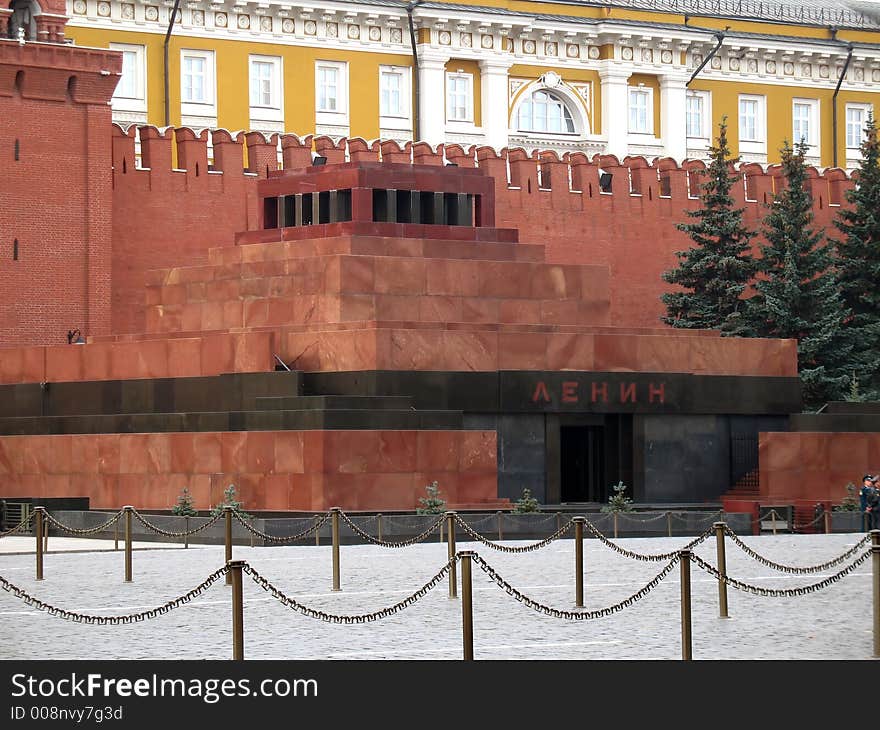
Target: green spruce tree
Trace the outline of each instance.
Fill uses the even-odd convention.
[[[726,116],[720,123],[716,145],[710,148],[711,160],[707,172],[707,180],[701,184],[701,207],[685,213],[693,222],[678,224],[677,228],[689,236],[695,244],[688,250],[676,253],[680,263],[677,268],[664,272],[663,279],[668,283],[677,285],[684,290],[662,294],[662,298],[668,313],[661,320],[678,328],[720,329],[724,335],[745,334],[742,315],[744,303],[741,297],[755,271],[750,242],[754,234],[743,225],[743,209],[736,207],[731,191],[738,178],[731,172],[730,165],[739,159],[731,159],[727,138]]]
[[[846,192],[846,198],[852,207],[841,211],[834,224],[845,237],[836,243],[840,287],[844,305],[853,313],[845,325],[855,339],[854,372],[855,387],[865,400],[880,400],[880,358],[877,351],[880,344],[880,140],[873,116],[869,116],[861,149],[862,157],[858,170],[856,187]]]
[[[830,400],[840,400],[848,391],[852,366],[853,340],[842,325],[848,314],[841,301],[831,245],[826,241],[824,231],[813,229],[812,200],[806,185],[807,171],[805,161],[806,145],[802,140],[792,148],[787,141],[781,151],[782,172],[787,184],[774,198],[764,222],[764,235],[768,243],[761,246],[762,257],[757,263],[761,276],[755,284],[756,294],[748,301],[748,314],[752,330],[760,337],[797,339],[798,344],[798,366],[805,406],[812,409]]]

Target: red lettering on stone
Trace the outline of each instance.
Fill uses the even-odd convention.
[[[630,383],[628,384],[620,383],[620,402],[623,403],[629,402],[636,403],[637,401],[636,383]]]
[[[597,402],[600,393],[601,395],[602,402],[607,402],[607,383],[601,383],[601,387],[596,387],[600,384],[594,383],[591,384],[591,402]]]
[[[535,404],[540,399],[548,403],[551,402],[551,397],[550,399],[549,393],[545,384],[543,381],[538,381],[535,391],[532,397],[532,400]]]
[[[652,382],[649,386],[649,402],[653,404],[655,396],[659,397],[658,398],[660,403],[665,403],[665,384],[661,383],[659,386],[655,386]]]
[[[562,383],[562,401],[568,403],[578,403],[578,395],[577,391],[578,387],[578,382],[574,381],[566,381]]]

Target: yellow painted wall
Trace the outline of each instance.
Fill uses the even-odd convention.
[[[462,72],[472,74],[473,78],[473,94],[474,126],[482,126],[481,89],[481,76],[478,62],[470,60],[458,59],[453,58],[445,64],[446,72]],[[446,88],[433,93],[442,93],[446,99]],[[421,89],[421,93],[432,93],[432,90]]]
[[[411,66],[411,55],[359,52],[203,38],[172,36],[169,47],[170,124],[180,125],[180,51],[185,48],[215,50],[218,126],[232,130],[249,129],[249,79],[248,58],[250,54],[282,57],[285,130],[300,134],[314,133],[315,124],[315,94],[314,65],[316,60],[349,61],[349,111],[351,135],[372,139],[379,137],[379,65]],[[164,126],[163,52],[164,35],[144,33],[114,32],[110,34],[102,30],[67,27],[68,34],[79,46],[108,47],[110,42],[145,45],[147,49],[147,98],[149,123]],[[479,94],[479,82],[477,73],[476,89]],[[479,95],[475,106],[479,109]]]
[[[823,89],[813,86],[802,87],[706,81],[698,78],[689,87],[694,90],[709,90],[712,95],[713,135],[717,133],[717,124],[725,114],[728,119],[728,137],[732,153],[739,154],[738,99],[739,94],[765,95],[767,107],[767,156],[769,162],[779,162],[779,149],[786,139],[791,143],[793,134],[792,115],[793,99],[798,98],[819,99],[821,165],[828,166],[833,165],[832,134],[832,103],[833,89]],[[872,103],[880,110],[880,94],[852,91],[841,91],[837,97],[838,113],[837,145],[838,149],[838,166],[845,166],[845,103],[850,102]]]
[[[661,123],[661,103],[659,77],[648,74],[632,74],[628,81],[628,86],[637,87],[643,83],[645,88],[649,88],[653,90],[654,135],[658,137],[662,136]]]

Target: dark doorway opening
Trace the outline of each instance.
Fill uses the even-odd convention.
[[[605,481],[605,449],[604,428],[600,426],[561,426],[560,431],[561,475],[561,503],[580,502],[606,502],[608,497]]]

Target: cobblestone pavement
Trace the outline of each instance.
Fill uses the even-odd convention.
[[[79,552],[112,551],[116,550],[113,539],[99,539],[72,537],[60,537],[50,536],[48,543],[48,552]],[[35,548],[35,537],[13,535],[0,539],[0,556],[11,554],[34,554]],[[160,549],[168,547],[158,542],[132,541],[133,550],[154,549]],[[120,552],[124,549],[124,542],[121,538],[117,547]]]
[[[870,558],[854,572],[822,591],[791,598],[761,597],[728,587],[730,619],[718,618],[718,581],[692,565],[693,659],[870,659],[872,655],[872,572]],[[524,606],[495,585],[474,566],[474,638],[476,659],[679,659],[681,655],[680,570],[678,566],[642,600],[612,616],[588,621],[569,621],[544,616]],[[458,659],[462,653],[461,600],[449,600],[446,580],[416,604],[395,615],[370,624],[336,625],[305,617],[285,607],[245,576],[245,657],[252,659]],[[231,655],[231,590],[220,580],[193,602],[154,620],[123,626],[94,626],[69,622],[32,609],[7,591],[0,591],[0,617],[6,638],[0,645],[0,659],[27,658],[131,659],[228,659]],[[0,576],[45,601],[68,610],[105,615],[120,615],[155,607],[190,590],[224,562],[223,546],[173,547],[140,551],[133,556],[134,582],[123,583],[123,552],[51,553],[45,557],[45,581],[35,582],[33,555],[0,554]],[[435,534],[429,542],[398,550],[359,544],[341,547],[341,592],[333,592],[330,546],[234,547],[234,558],[245,560],[287,594],[311,607],[338,614],[362,614],[396,603],[425,584],[447,562],[446,547]],[[517,589],[543,603],[566,610],[574,608],[574,542],[566,538],[524,555],[501,553],[479,544],[459,541],[458,548],[475,550]],[[624,557],[596,540],[585,540],[585,609],[595,609],[615,604],[637,592],[664,568],[665,562],[643,562]],[[746,536],[743,540],[763,556],[785,565],[810,566],[835,558],[854,545],[861,534]],[[841,569],[839,565],[818,574],[788,575],[759,564],[727,539],[728,576],[767,588],[792,588],[817,582]],[[642,553],[662,553],[681,548],[691,537],[619,539],[617,545]],[[715,565],[715,540],[713,536],[696,548],[695,554]]]

